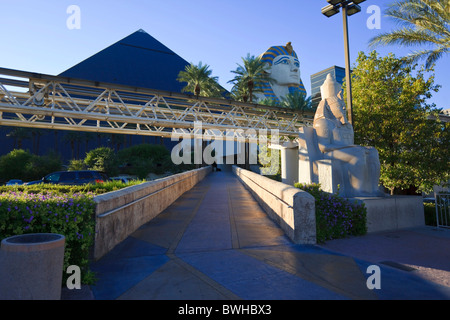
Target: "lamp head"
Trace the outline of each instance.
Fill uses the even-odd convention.
[[[350,16],[355,14],[361,12],[361,7],[359,5],[352,3],[347,7],[347,15]]]
[[[345,1],[343,0],[327,0],[328,3],[334,6],[342,3],[343,2]]]
[[[321,11],[325,16],[330,17],[340,12],[339,7],[331,4],[323,8],[322,9]]]

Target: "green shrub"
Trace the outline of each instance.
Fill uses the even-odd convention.
[[[62,165],[62,161],[59,155],[55,153],[49,153],[49,154],[42,156],[33,155],[31,161],[27,166],[29,178],[30,181],[35,180],[39,180],[48,174],[57,171],[61,170]]]
[[[367,233],[366,217],[367,211],[364,204],[350,201],[337,195],[328,193],[321,190],[319,184],[311,184],[307,185],[296,183],[295,187],[299,188],[311,194],[315,198],[316,220],[316,235],[318,243],[322,243],[328,240],[343,238],[349,236],[354,236],[363,235]]]
[[[424,210],[425,224],[429,226],[437,226],[436,217],[436,210],[435,203],[424,203]]]
[[[109,181],[102,183],[79,185],[69,185],[47,184],[22,185],[6,186],[0,186],[0,193],[5,192],[12,192],[41,193],[45,195],[48,193],[52,193],[54,192],[67,194],[78,193],[92,193],[96,195],[121,189],[130,186],[145,182],[142,180],[133,180],[126,183],[119,181]]]
[[[99,147],[88,152],[84,160],[85,165],[87,166],[89,170],[95,170],[107,173],[109,176],[113,176],[117,174],[118,170],[117,168],[116,155],[114,150],[110,148],[106,147]]]
[[[63,194],[49,191],[45,194],[41,193],[11,192],[0,194],[0,238],[2,239],[10,236],[28,233],[56,233],[64,235],[66,239],[65,245],[64,270],[70,265],[78,265],[82,271],[82,282],[86,283],[92,280],[92,273],[89,269],[89,251],[94,242],[95,224],[94,216],[95,208],[95,204],[93,200],[93,194],[89,193],[83,194],[79,193],[69,194]],[[67,275],[63,271],[63,284],[67,279]]]
[[[72,171],[85,170],[87,169],[86,165],[84,162],[84,160],[76,159],[71,159],[68,166],[68,171]]]
[[[89,251],[94,242],[95,222],[94,218],[95,210],[94,195],[117,190],[133,185],[139,184],[144,181],[135,180],[125,183],[118,181],[110,181],[103,183],[78,186],[47,184],[39,184],[27,186],[22,185],[10,186],[0,186],[0,240],[7,237],[27,233],[54,233],[63,234],[66,238],[64,265],[64,271],[70,265],[78,265],[82,271],[82,282],[86,284],[92,284],[94,280],[93,274],[89,269]],[[67,276],[64,272],[63,283],[67,280]]]
[[[51,172],[60,170],[62,163],[60,158],[57,154],[52,154],[41,156],[34,155],[27,151],[20,149],[15,149],[7,154],[0,157],[0,176],[2,180],[1,182],[5,182],[11,179],[20,179],[24,181],[39,180],[47,174]]]
[[[7,154],[0,157],[0,177],[5,181],[12,179],[20,179],[24,180],[28,177],[27,170],[27,164],[32,160],[32,155],[28,152],[24,150],[20,149],[15,149]]]
[[[140,144],[119,151],[117,155],[118,161],[123,167],[123,173],[137,176],[141,179],[145,179],[149,173],[161,174],[167,171],[171,171],[174,165],[171,159],[171,155],[169,151],[165,146],[150,144]]]

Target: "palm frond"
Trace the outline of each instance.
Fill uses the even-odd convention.
[[[417,51],[411,54],[408,58],[415,60],[424,58],[426,61],[426,67],[430,66],[446,53],[448,53],[450,46],[450,0],[404,0],[393,2],[384,13],[398,23],[401,29],[381,34],[374,37],[369,41],[369,46],[374,47],[380,45],[400,45],[408,47],[413,46],[431,46],[432,49]]]
[[[426,69],[428,69],[434,65],[438,59],[439,59],[445,54],[449,52],[448,48],[440,48],[442,49],[428,50],[422,50],[413,52],[404,58],[409,63],[413,63],[425,57],[426,57],[425,66]]]
[[[299,91],[295,91],[297,92],[290,93],[284,97],[282,98],[281,105],[283,107],[295,110],[304,111],[312,111],[311,98],[310,96],[308,97],[303,93]]]
[[[177,78],[177,81],[186,83],[186,85],[181,91],[209,97],[215,97],[220,96],[222,90],[218,82],[218,77],[212,75],[212,71],[207,64],[203,65],[201,61],[198,65],[191,64],[186,66],[184,71],[180,71]]]
[[[243,90],[243,87],[246,87],[248,98],[252,103],[254,97],[254,93],[259,91],[256,85],[258,83],[268,79],[267,75],[264,71],[264,65],[259,57],[248,54],[244,59],[242,57],[243,65],[238,64],[237,69],[230,71],[236,75],[232,80],[228,81],[229,83],[233,83],[237,89]]]

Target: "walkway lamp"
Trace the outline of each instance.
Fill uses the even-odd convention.
[[[350,68],[350,55],[349,51],[348,28],[348,21],[347,17],[355,14],[361,11],[359,4],[366,0],[355,0],[351,1],[345,0],[326,0],[329,4],[322,8],[322,14],[327,17],[331,17],[340,12],[340,8],[342,8],[343,18],[344,35],[345,55],[346,74],[347,92],[347,104],[348,120],[354,127],[353,120],[352,95],[351,87]]]

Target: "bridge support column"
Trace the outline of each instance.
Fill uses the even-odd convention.
[[[295,143],[290,142],[282,146],[281,153],[281,174],[282,182],[286,184],[293,185],[298,181],[299,164],[298,147]]]
[[[293,186],[298,181],[299,169],[299,160],[298,145],[292,142],[288,142],[282,145],[270,147],[275,149],[275,148],[280,150],[281,158],[281,178],[283,183]]]

